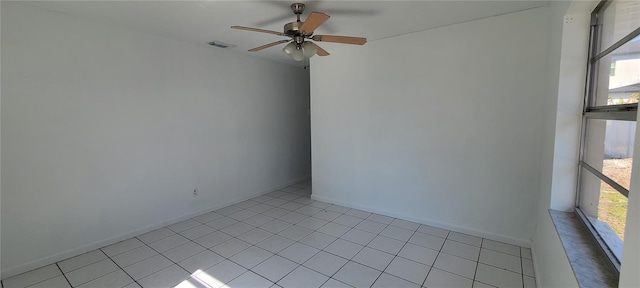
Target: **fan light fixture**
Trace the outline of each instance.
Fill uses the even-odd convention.
[[[231,26],[232,29],[236,29],[257,32],[289,37],[291,40],[281,40],[270,43],[249,50],[247,51],[254,52],[259,51],[270,47],[289,42],[282,50],[286,55],[297,61],[302,61],[315,55],[324,56],[331,55],[326,51],[310,40],[320,42],[328,42],[357,45],[362,45],[367,42],[366,38],[345,36],[327,35],[314,35],[314,30],[329,19],[329,15],[318,12],[312,12],[303,23],[300,19],[300,17],[305,7],[304,3],[294,3],[290,6],[296,17],[296,21],[285,24],[283,32],[262,29],[242,26]]]
[[[317,50],[313,44],[309,42],[304,42],[300,45],[298,45],[292,41],[283,48],[282,50],[286,55],[290,57],[296,61],[302,61],[306,58],[310,58],[316,54]]]

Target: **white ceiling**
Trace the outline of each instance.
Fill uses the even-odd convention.
[[[247,26],[278,31],[282,31],[285,23],[295,21],[295,16],[288,6],[295,1],[82,1],[23,1],[22,3],[76,16],[83,17],[102,22],[115,24],[205,45],[212,40],[222,41],[236,46],[230,49],[281,62],[303,65],[288,58],[281,51],[282,45],[255,52],[246,52],[251,48],[286,38],[273,35],[229,29],[233,25]],[[546,5],[548,1],[530,1],[526,0],[506,1],[361,1],[300,1],[307,5],[302,20],[312,11],[328,13],[332,17],[322,26],[316,30],[315,34],[331,34],[366,37],[369,42],[418,31],[529,9]],[[321,46],[331,53],[339,53],[339,44],[321,42]]]

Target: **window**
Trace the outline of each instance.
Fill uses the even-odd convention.
[[[608,1],[604,0],[592,12],[588,74],[583,117],[583,124],[579,174],[577,209],[578,213],[589,226],[616,268],[620,267],[624,238],[636,125],[636,117],[640,95],[640,1]]]

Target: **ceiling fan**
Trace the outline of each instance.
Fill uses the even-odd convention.
[[[251,49],[247,51],[254,52],[259,51],[270,47],[289,42],[283,49],[283,52],[297,61],[302,61],[306,57],[312,57],[313,55],[326,56],[330,55],[328,52],[310,40],[321,42],[328,42],[345,44],[362,45],[366,43],[366,38],[345,36],[327,35],[313,35],[315,30],[331,17],[326,14],[318,12],[312,12],[303,23],[300,19],[300,15],[304,12],[305,4],[301,3],[294,3],[290,6],[297,18],[296,22],[285,23],[283,32],[240,26],[231,26],[232,29],[236,29],[257,32],[266,33],[281,36],[285,36],[291,38],[290,40],[280,40]]]

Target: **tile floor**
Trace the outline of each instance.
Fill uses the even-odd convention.
[[[303,182],[163,228],[50,265],[3,280],[2,287],[193,287],[357,287],[536,287],[530,249],[520,247],[381,215],[316,201],[310,199],[310,182]]]

